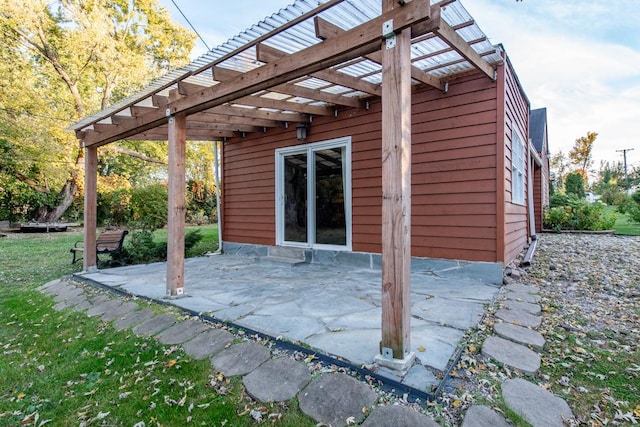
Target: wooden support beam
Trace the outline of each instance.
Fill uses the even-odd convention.
[[[293,96],[305,98],[317,101],[321,101],[333,104],[357,108],[365,106],[359,99],[352,97],[347,97],[326,92],[319,91],[318,89],[313,89],[287,82],[269,88],[270,91]],[[234,78],[237,78],[244,73],[236,71],[222,68],[223,67],[214,67],[214,77],[217,79],[227,78],[232,77],[228,81]]]
[[[162,110],[161,108],[150,107],[138,106],[132,106],[131,105],[130,110],[132,117],[136,118],[141,117],[147,114],[158,112]],[[134,123],[136,122],[131,122]]]
[[[434,31],[443,41],[451,46],[455,50],[473,66],[477,68],[490,78],[490,79],[495,81],[496,77],[496,69],[486,61],[453,29],[443,20],[441,20],[439,28]]]
[[[112,115],[111,118],[112,123],[117,125],[120,124],[132,123],[135,121],[135,117],[128,116]]]
[[[262,96],[247,96],[233,101],[232,104],[252,106],[259,108],[265,108],[302,113],[317,116],[328,116],[334,114],[334,110],[326,107],[310,105],[293,101],[279,100]]]
[[[410,315],[411,309],[410,290],[411,242],[411,34],[411,29],[406,29],[395,35],[395,47],[382,46],[382,76],[383,80],[382,113],[382,318],[382,335],[381,350],[383,359],[407,360],[410,353]],[[383,0],[383,12],[399,7],[395,0]]]
[[[235,107],[228,105],[220,105],[207,110],[206,113],[221,114],[245,118],[245,123],[247,118],[254,119],[270,120],[271,124],[259,125],[261,126],[274,127],[278,125],[274,121],[305,122],[309,120],[309,115],[298,113],[286,113],[262,110],[250,108]],[[207,87],[184,82],[179,82],[178,87],[181,95],[190,96],[196,96],[206,90]]]
[[[241,116],[242,113],[246,112],[247,108],[237,107],[232,107],[237,109],[237,115],[223,114],[210,112],[211,110],[198,113],[188,116],[188,126],[189,128],[191,123],[198,123],[202,122],[207,123],[216,123],[234,125],[251,125],[259,127],[280,127],[281,122],[277,120],[259,118],[257,117],[252,117],[248,119],[246,116]]]
[[[316,30],[316,36],[321,39],[325,40],[329,38],[334,37],[346,31],[335,25],[317,16],[314,21]],[[442,91],[446,91],[446,83],[443,81],[417,68],[419,67],[411,66],[411,77],[420,82],[436,88]],[[438,27],[440,19],[440,11],[438,7],[437,9],[432,9],[431,18],[423,22],[423,26],[418,31],[429,32]],[[378,64],[382,64],[382,55],[381,51],[377,51],[365,56],[365,58]]]
[[[382,90],[380,86],[338,71],[327,69],[311,74],[311,76],[328,82],[372,95],[381,96]],[[287,53],[261,43],[256,46],[256,56],[258,61],[268,63],[276,61],[287,56]]]
[[[84,196],[84,233],[83,242],[84,246],[83,263],[84,272],[97,266],[96,242],[97,222],[97,147],[90,146],[85,148],[85,173]]]
[[[226,130],[193,129],[187,128],[187,140],[201,141],[204,140],[215,140],[220,138],[237,136],[236,131]],[[129,137],[127,139],[136,140],[145,140],[164,141],[168,141],[168,126],[161,126]]]
[[[185,179],[186,117],[186,113],[179,113],[168,118],[168,127],[169,166],[168,175],[169,181],[168,188],[168,235],[167,258],[167,272],[166,295],[171,296],[181,296],[184,292],[184,271],[185,219]]]
[[[381,30],[383,22],[393,21],[392,31],[397,33],[419,22],[428,20],[431,12],[428,0],[413,0],[404,6],[385,13],[336,37],[288,56],[276,62],[264,65],[226,82],[206,89],[201,93],[170,102],[168,114],[175,115],[183,111],[188,115],[203,111],[270,88],[336,65],[354,58],[368,54],[380,48],[381,40]],[[120,125],[106,133],[91,132],[87,134],[86,145],[102,145],[140,133],[167,122],[167,110],[159,109],[136,118],[136,122],[124,125]]]

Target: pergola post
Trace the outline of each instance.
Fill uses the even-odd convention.
[[[87,146],[85,149],[85,158],[84,213],[84,231],[83,244],[84,248],[83,259],[83,270],[87,271],[95,268],[97,264],[96,243],[97,215],[97,146]]]
[[[386,39],[382,46],[382,248],[382,331],[381,354],[375,359],[380,363],[386,364],[396,369],[403,370],[410,366],[415,356],[410,351],[410,312],[411,212],[411,62],[410,58],[411,30],[407,29],[397,34],[385,34]],[[383,0],[383,13],[401,7],[400,2],[393,0]]]
[[[186,136],[186,113],[180,113],[174,116],[169,117],[168,126],[168,158],[169,162],[168,173],[168,237],[167,260],[167,274],[166,295],[171,296],[179,296],[184,294],[184,277],[185,217],[185,158]]]

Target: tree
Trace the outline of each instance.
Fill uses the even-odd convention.
[[[588,174],[588,168],[593,164],[592,153],[593,145],[598,135],[596,132],[587,132],[587,135],[576,139],[573,147],[569,152],[569,157],[573,164],[581,171],[586,183]]]
[[[550,166],[553,172],[556,190],[562,190],[565,176],[569,167],[569,163],[563,151],[561,150],[556,153],[550,158]]]
[[[105,108],[113,101],[128,95],[170,69],[187,62],[194,38],[188,31],[171,22],[167,11],[159,7],[156,0],[60,0],[53,2],[46,0],[0,0],[0,71],[4,80],[0,92],[0,129],[5,137],[5,143],[15,155],[13,163],[8,165],[6,159],[0,160],[0,182],[17,180],[39,193],[54,195],[55,202],[43,203],[29,215],[40,221],[56,221],[73,202],[83,177],[83,153],[72,133],[64,130],[72,122],[92,112]],[[105,154],[111,155],[120,148],[132,149],[121,144]]]
[[[566,176],[565,185],[565,190],[568,195],[573,194],[580,198],[584,198],[585,194],[584,185],[584,180],[582,174],[578,171],[570,173]]]

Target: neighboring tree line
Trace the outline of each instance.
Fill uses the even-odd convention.
[[[552,174],[550,205],[544,220],[546,228],[558,230],[566,229],[583,230],[607,230],[612,228],[616,220],[615,214],[607,213],[604,208],[605,205],[616,205],[620,213],[629,213],[631,219],[640,223],[640,192],[630,196],[626,190],[640,184],[640,171],[633,170],[625,176],[624,166],[620,163],[601,162],[593,183],[589,184],[589,173],[597,172],[591,170],[593,163],[592,156],[593,146],[598,136],[597,132],[588,132],[586,136],[578,138],[566,157],[561,150],[550,158]],[[588,190],[600,197],[595,203],[591,203],[584,198]]]
[[[83,151],[73,133],[65,130],[72,123],[133,93],[164,73],[188,62],[194,39],[190,32],[171,21],[167,11],[159,6],[156,0],[0,0],[0,74],[2,78],[0,89],[0,220],[53,222],[63,218],[74,220],[82,217],[82,188],[84,180]],[[167,179],[167,143],[146,141],[122,141],[100,148],[98,191],[100,220],[104,224],[140,222],[140,211],[136,201],[144,191],[160,191]],[[204,222],[214,218],[215,193],[212,168],[213,144],[189,143],[187,151],[188,211],[191,221]]]

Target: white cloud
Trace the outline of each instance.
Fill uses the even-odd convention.
[[[561,2],[546,0],[516,2],[512,0],[468,0],[463,3],[480,26],[491,38],[492,42],[504,45],[533,108],[548,107],[550,145],[552,152],[562,149],[567,154],[576,139],[590,131],[598,132],[599,136],[593,149],[596,168],[602,160],[621,161],[623,157],[615,150],[638,147],[627,154],[630,164],[640,160],[640,49],[630,47],[629,39],[639,38],[639,32],[625,34],[625,38],[616,38],[611,31],[616,25],[625,25],[638,16],[638,6],[626,0],[605,3],[580,0],[565,0]]]

